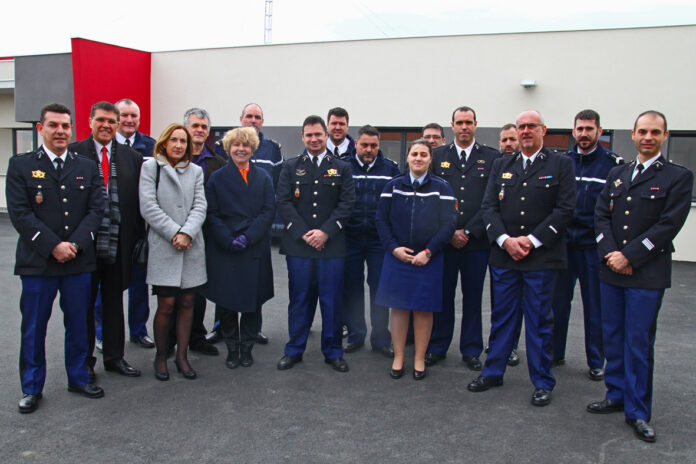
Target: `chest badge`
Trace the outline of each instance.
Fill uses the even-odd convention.
[[[32,178],[43,179],[45,178],[45,172],[40,170],[36,170],[31,172],[32,174]]]
[[[477,160],[477,163],[481,164],[485,164],[486,161],[482,159],[478,159],[480,160]]]
[[[43,195],[41,190],[39,190],[36,195],[35,198],[36,203],[38,204],[42,204],[43,200]]]
[[[306,175],[306,170],[304,169],[297,169],[296,172],[296,176],[301,177]]]
[[[442,169],[443,168],[446,169],[450,168],[450,163],[446,161],[442,161],[440,165]]]
[[[622,186],[622,181],[620,179],[616,179],[614,182],[614,185],[617,189],[621,184]]]
[[[511,172],[504,172],[506,173],[502,173],[501,178],[504,179],[512,179],[513,175]]]
[[[332,168],[327,170],[327,175],[331,177],[334,177],[338,175],[338,170]]]
[[[296,187],[295,191],[294,192],[295,197],[298,198],[300,195],[300,191],[299,187]]]
[[[505,190],[505,184],[503,183],[499,192],[499,201],[501,201],[504,199],[505,193],[504,188]]]

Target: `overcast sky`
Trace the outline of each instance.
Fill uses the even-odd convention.
[[[286,43],[421,36],[630,27],[696,24],[696,2],[691,0],[584,0],[576,2],[554,0],[482,1],[452,0],[273,0],[272,43]],[[0,30],[0,57],[61,52],[70,52],[70,37],[79,37],[147,51],[155,51],[264,44],[264,0],[168,0],[113,1],[107,2],[80,0],[66,1],[28,0],[10,0],[3,7],[3,24]]]

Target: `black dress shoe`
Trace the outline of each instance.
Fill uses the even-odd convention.
[[[343,352],[347,353],[351,353],[356,351],[363,347],[364,346],[364,342],[348,342],[343,349]]]
[[[260,331],[259,331],[256,338],[256,342],[264,345],[269,343],[269,338],[264,334]]]
[[[254,361],[252,356],[251,351],[241,351],[240,362],[240,364],[244,367],[250,367],[253,363]]]
[[[145,336],[131,336],[130,338],[130,342],[138,344],[144,348],[154,348],[155,346],[154,341],[147,335],[143,335]]]
[[[325,363],[330,364],[334,370],[338,371],[339,372],[347,372],[349,371],[349,367],[347,363],[342,357],[338,357],[338,358],[329,359],[325,359]]]
[[[215,344],[221,341],[222,337],[219,331],[212,331],[207,334],[206,333],[205,339],[207,342],[211,344]]]
[[[422,380],[426,377],[427,369],[422,370],[424,371],[419,371],[414,368],[413,373],[413,378],[416,380]]]
[[[600,368],[590,368],[588,372],[588,376],[591,380],[596,381],[600,381],[604,379],[604,369]]]
[[[534,390],[531,400],[531,403],[536,406],[544,406],[548,405],[551,401],[551,393],[549,390],[538,388]]]
[[[35,411],[38,407],[39,400],[42,399],[42,392],[37,394],[24,394],[20,400],[18,406],[20,413],[30,413]]]
[[[552,366],[561,366],[565,364],[565,359],[563,358],[559,358],[557,359],[552,359]]]
[[[501,386],[503,385],[503,379],[495,379],[482,376],[479,376],[470,383],[467,387],[468,390],[474,392],[480,392],[485,391],[492,387]]]
[[[586,406],[586,410],[591,413],[598,414],[607,414],[616,412],[620,412],[624,410],[624,404],[615,402],[606,398],[600,401],[591,403]]]
[[[390,368],[390,377],[393,379],[399,379],[403,376],[404,370],[402,366],[402,369],[397,370],[392,368],[391,370]]]
[[[656,435],[654,430],[650,424],[644,420],[640,419],[634,419],[626,418],[625,422],[632,427],[637,437],[643,441],[652,443],[656,441]]]
[[[234,369],[240,366],[239,352],[237,350],[228,351],[228,352],[226,360],[226,366],[230,369]]]
[[[508,357],[507,361],[507,365],[513,367],[518,365],[520,361],[519,354],[518,356],[517,350],[513,349]]]
[[[297,363],[302,362],[302,355],[294,356],[285,355],[278,361],[277,366],[277,370],[286,370],[291,368]]]
[[[68,391],[80,394],[89,398],[100,398],[104,396],[104,390],[97,385],[89,383],[85,385],[74,385],[68,384]]]
[[[178,360],[175,360],[174,362],[177,368],[178,372],[182,373],[183,377],[189,380],[192,380],[197,378],[197,374],[189,364],[189,366],[187,370],[182,370],[182,368]]]
[[[89,383],[95,383],[96,379],[96,374],[95,374],[93,366],[89,365],[86,365],[87,370],[89,378]]]
[[[446,359],[446,354],[438,354],[430,352],[426,353],[425,360],[425,365],[428,366],[432,366],[436,364],[438,362],[442,360]]]
[[[394,356],[394,351],[392,346],[381,346],[383,347],[376,348],[372,347],[371,351],[376,353],[380,353],[389,358],[393,358]]]
[[[156,357],[154,361],[153,359],[153,366],[155,378],[160,381],[168,381],[170,377],[169,378],[169,373],[166,364],[166,357],[165,360],[165,368],[163,372],[157,370],[157,359]]]
[[[216,356],[219,354],[219,350],[209,342],[205,341],[195,346],[191,346],[190,349],[198,353],[210,356]]]
[[[141,371],[131,366],[123,359],[120,359],[115,361],[109,361],[104,363],[105,370],[115,372],[121,375],[131,377],[136,377],[141,375]]]
[[[462,359],[469,369],[475,371],[481,371],[483,366],[480,360],[477,356],[463,356]]]

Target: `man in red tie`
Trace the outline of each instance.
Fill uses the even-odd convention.
[[[133,377],[140,375],[140,371],[129,365],[124,359],[125,330],[123,308],[123,293],[130,281],[132,251],[137,238],[137,232],[142,226],[139,211],[138,188],[142,156],[136,151],[116,142],[115,137],[119,120],[119,110],[111,103],[102,101],[92,105],[89,122],[92,133],[87,139],[71,144],[69,149],[96,162],[106,189],[106,204],[105,215],[95,238],[97,257],[97,269],[92,276],[92,307],[88,314],[88,326],[90,345],[87,362],[90,375],[93,380],[96,359],[93,355],[95,339],[94,308],[97,292],[101,291],[102,309],[103,362],[106,370]]]

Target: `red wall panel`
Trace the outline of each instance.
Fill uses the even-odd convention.
[[[75,135],[77,140],[82,140],[91,133],[88,122],[91,105],[102,100],[114,103],[123,98],[129,98],[137,103],[141,111],[140,131],[149,135],[151,118],[150,99],[151,53],[78,38],[72,38],[72,57],[75,115]]]

